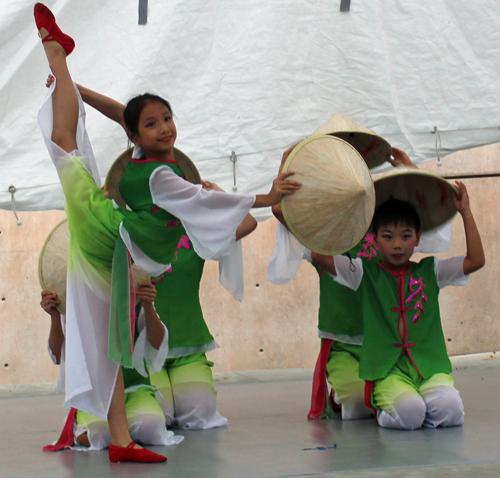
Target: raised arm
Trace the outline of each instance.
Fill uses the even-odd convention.
[[[333,275],[337,275],[337,272],[335,266],[334,257],[332,256],[323,255],[312,251],[311,256],[312,260],[319,265],[328,272],[332,274]]]
[[[463,271],[465,275],[475,272],[485,265],[485,256],[480,235],[471,210],[469,198],[467,190],[463,182],[457,181],[456,186],[459,192],[458,196],[454,196],[455,205],[463,220],[466,242],[466,256],[463,265]]]
[[[61,314],[56,308],[60,303],[57,294],[47,290],[41,292],[41,299],[40,306],[51,316],[51,325],[49,335],[49,346],[53,355],[55,356],[57,364],[60,364],[61,358],[62,348],[65,338],[61,320]]]
[[[78,84],[77,87],[82,97],[83,101],[94,108],[105,116],[121,125],[126,132],[127,132],[123,118],[123,113],[126,106],[112,99]],[[53,75],[49,75],[46,85],[49,88],[55,79]]]

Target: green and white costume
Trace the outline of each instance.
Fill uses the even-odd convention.
[[[418,263],[411,262],[406,270],[397,272],[391,271],[382,265],[356,259],[353,267],[345,257],[335,255],[336,281],[358,292],[362,307],[364,331],[365,335],[360,365],[360,377],[367,381],[368,391],[373,390],[372,404],[381,411],[378,415],[379,424],[386,427],[412,429],[421,427],[452,426],[463,424],[463,404],[450,376],[451,366],[447,353],[440,317],[438,297],[441,288],[451,285],[466,285],[468,277],[463,275],[463,256],[442,260],[432,257],[425,258]],[[404,331],[403,337],[399,336],[400,325]]]
[[[139,229],[129,225],[139,222],[148,223],[147,215],[113,208],[112,202],[106,199],[95,180],[97,171],[88,139],[85,132],[83,105],[80,98],[80,114],[77,136],[78,150],[68,154],[51,141],[52,129],[52,100],[53,85],[49,91],[39,114],[39,122],[44,139],[57,170],[66,199],[66,208],[70,231],[70,255],[68,263],[66,349],[72,353],[66,353],[66,405],[106,418],[110,403],[119,365],[108,356],[111,351],[115,352],[114,359],[132,366],[131,350],[117,338],[120,333],[131,337],[131,324],[122,324],[114,308],[110,330],[111,290],[112,271],[122,279],[128,275],[112,265],[118,254],[122,267],[126,253],[124,242],[133,260],[144,272],[156,276],[170,267],[169,263],[161,262],[173,257],[180,235],[173,241],[173,236],[179,232],[171,228],[161,233],[171,235],[174,247],[151,257],[149,244],[141,244]],[[206,191],[182,179],[168,166],[156,169],[150,180],[150,187],[154,203],[180,220],[189,234],[198,253],[207,260],[225,254],[234,242],[236,229],[255,202],[255,195],[234,195]],[[116,286],[115,304],[120,308],[124,302],[120,297],[129,297],[129,291]],[[162,354],[165,349],[162,343]]]

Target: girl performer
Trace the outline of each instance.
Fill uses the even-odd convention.
[[[185,228],[199,254],[205,259],[213,259],[235,241],[235,230],[252,207],[272,206],[280,201],[283,194],[292,194],[301,184],[285,179],[290,173],[280,174],[267,195],[236,195],[204,190],[183,180],[173,157],[176,130],[166,100],[158,99],[135,104],[139,111],[137,130],[129,135],[132,142],[142,148],[146,159],[134,163],[136,178],[135,189],[144,201],[144,209],[138,212],[114,208],[91,176],[96,170],[89,141],[85,133],[83,107],[66,64],[66,57],[74,48],[74,41],[59,29],[49,9],[38,2],[35,6],[35,19],[50,67],[57,83],[50,89],[39,114],[39,121],[45,141],[57,170],[64,191],[70,231],[70,255],[68,263],[67,348],[74,353],[67,355],[66,404],[108,419],[111,434],[110,461],[165,462],[165,457],[141,448],[132,441],[127,428],[123,381],[119,365],[132,366],[130,323],[123,322],[123,314],[130,313],[128,275],[129,253],[140,268],[155,277],[167,269]],[[148,201],[159,207],[154,213],[148,207]],[[175,227],[164,227],[173,223]]]

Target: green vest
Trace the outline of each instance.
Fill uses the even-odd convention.
[[[212,342],[213,338],[209,331],[204,319],[199,298],[199,289],[205,261],[197,255],[187,236],[182,236],[175,257],[172,262],[172,268],[163,274],[163,279],[156,282],[157,296],[155,300],[155,308],[161,320],[169,330],[169,348],[202,345]]]
[[[133,213],[124,208],[119,208],[125,217],[123,224],[135,244],[152,259],[161,264],[169,264],[173,258],[180,238],[185,232],[184,228],[178,218],[158,207],[154,204],[151,196],[149,180],[151,175],[155,169],[161,166],[168,166],[178,175],[183,177],[183,173],[177,163],[164,160],[146,160],[130,159],[124,172],[119,187],[122,198],[133,211]]]
[[[327,273],[319,266],[313,262],[313,265],[316,269],[320,278],[320,296],[319,317],[318,330],[339,335],[363,335],[363,325],[361,305],[356,292],[336,282],[331,275]],[[351,258],[362,257],[374,261],[378,261],[381,257],[377,251],[373,243],[373,235],[368,234],[360,243],[349,251]]]
[[[358,292],[362,307],[364,327],[364,339],[360,365],[360,377],[365,380],[376,380],[386,377],[392,366],[396,363],[404,349],[418,372],[424,379],[438,373],[450,373],[452,369],[448,356],[441,324],[438,299],[439,291],[434,270],[434,257],[428,257],[417,263],[411,262],[408,270],[397,273],[386,270],[380,264],[363,260],[364,273]],[[398,325],[400,313],[407,327],[406,340],[402,341],[399,334]]]

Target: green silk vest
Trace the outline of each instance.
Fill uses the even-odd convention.
[[[409,269],[398,273],[387,270],[378,263],[363,260],[364,274],[358,291],[363,313],[364,339],[360,365],[360,377],[365,380],[375,380],[384,378],[405,349],[417,372],[425,379],[437,373],[450,373],[452,369],[447,352],[441,323],[438,299],[439,291],[434,270],[434,257],[428,257],[417,263],[411,261]],[[402,342],[398,329],[400,314],[407,332]]]

